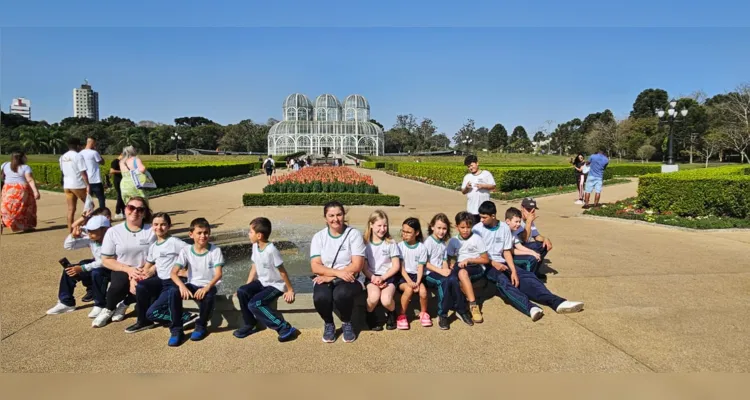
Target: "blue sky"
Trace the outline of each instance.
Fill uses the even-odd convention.
[[[710,95],[723,92],[750,80],[750,30],[739,15],[748,15],[750,7],[717,0],[704,10],[669,0],[660,2],[657,10],[651,2],[636,0],[624,5],[604,5],[589,1],[536,1],[533,9],[516,2],[467,2],[459,6],[423,1],[404,2],[380,1],[377,7],[348,2],[296,3],[284,0],[259,8],[229,1],[201,11],[197,2],[159,2],[156,6],[140,1],[126,2],[128,9],[73,0],[58,5],[29,1],[22,4],[0,0],[0,94],[1,107],[5,113],[13,96],[31,98],[33,118],[57,121],[72,114],[72,90],[86,78],[100,94],[100,116],[116,115],[137,120],[171,122],[175,117],[200,115],[226,125],[248,118],[263,122],[270,117],[281,119],[281,103],[288,93],[302,92],[312,99],[326,91],[342,99],[355,92],[369,99],[373,117],[389,128],[399,113],[432,118],[440,130],[451,137],[469,117],[482,127],[502,122],[508,130],[520,124],[533,133],[548,120],[562,122],[610,107],[618,118],[627,115],[638,92],[648,87],[661,87],[674,96],[702,89]]]

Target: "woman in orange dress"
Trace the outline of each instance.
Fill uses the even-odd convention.
[[[36,187],[31,168],[26,164],[27,160],[26,155],[22,152],[18,152],[11,155],[11,161],[3,164],[0,168],[3,180],[2,195],[2,201],[0,207],[0,215],[2,219],[0,226],[0,232],[5,227],[9,228],[14,232],[35,230],[37,223],[37,207],[36,200],[40,199],[40,194]]]

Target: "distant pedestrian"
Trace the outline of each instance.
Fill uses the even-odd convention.
[[[480,221],[478,208],[482,202],[490,200],[490,192],[495,190],[496,184],[493,175],[488,171],[479,169],[477,156],[473,155],[469,155],[465,159],[464,163],[470,172],[464,176],[461,188],[462,193],[467,195],[467,211],[474,216],[474,225]]]
[[[588,167],[584,173],[584,167],[586,167],[586,163],[583,154],[579,153],[573,161],[573,165],[575,173],[576,183],[578,190],[578,199],[574,204],[584,204],[584,194],[585,182],[587,175]]]
[[[37,207],[36,200],[40,199],[40,194],[36,186],[31,167],[27,165],[27,157],[22,151],[11,154],[11,161],[3,164],[0,169],[4,184],[2,190],[0,232],[5,226],[14,231],[27,231],[35,229],[37,222]]]
[[[81,144],[78,138],[73,137],[68,140],[68,151],[59,158],[59,163],[63,178],[63,186],[66,197],[67,209],[67,225],[69,233],[76,213],[78,199],[85,204],[86,198],[90,192],[89,179],[87,168],[84,158],[79,152]]]
[[[271,177],[275,170],[275,162],[270,154],[269,154],[266,160],[264,161],[263,162],[262,166],[265,171],[267,176],[267,180],[270,185],[271,181]]]
[[[589,166],[590,168],[586,182],[584,204],[582,208],[587,209],[591,207],[589,204],[591,191],[595,191],[594,207],[598,207],[600,199],[603,184],[604,172],[609,162],[609,160],[602,150],[597,153],[589,156]]]
[[[104,160],[96,149],[96,140],[92,137],[88,137],[85,149],[81,150],[79,154],[83,157],[86,165],[86,169],[89,181],[90,193],[97,198],[100,208],[105,207],[105,195],[99,165],[104,165]]]

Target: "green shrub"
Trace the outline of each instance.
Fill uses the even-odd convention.
[[[359,159],[359,160],[370,161],[371,161],[371,158],[368,156],[358,154],[354,153],[347,153],[348,156]]]
[[[654,165],[644,164],[640,165],[634,164],[617,164],[615,165],[609,165],[605,171],[610,173],[613,176],[639,176],[654,173],[661,173],[661,165]]]
[[[385,167],[385,162],[377,162],[367,161],[361,163],[362,168],[369,169],[384,169]]]
[[[638,196],[638,202],[644,207],[653,209],[658,212],[670,211],[680,216],[705,216],[709,215],[734,217],[739,218],[750,218],[750,168],[733,166],[704,169],[665,174],[656,174],[644,175],[639,179]]]
[[[307,151],[299,151],[301,152],[297,152],[285,155],[274,156],[273,158],[276,163],[285,163],[287,159],[292,158],[298,158],[308,153],[305,152]]]
[[[247,193],[243,195],[242,201],[244,206],[269,206],[292,205],[324,205],[330,201],[337,200],[346,205],[400,206],[400,197],[392,195],[352,193],[265,193],[261,194]]]

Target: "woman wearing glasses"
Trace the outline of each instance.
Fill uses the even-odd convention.
[[[106,295],[106,308],[101,311],[92,324],[93,327],[102,327],[111,319],[116,322],[122,320],[129,305],[135,303],[135,298],[130,292],[130,280],[141,280],[145,277],[142,267],[144,266],[149,247],[157,239],[150,226],[152,214],[147,201],[141,197],[131,197],[128,201],[125,208],[125,222],[109,229],[105,235],[101,250],[103,266],[112,271],[110,285]]]

